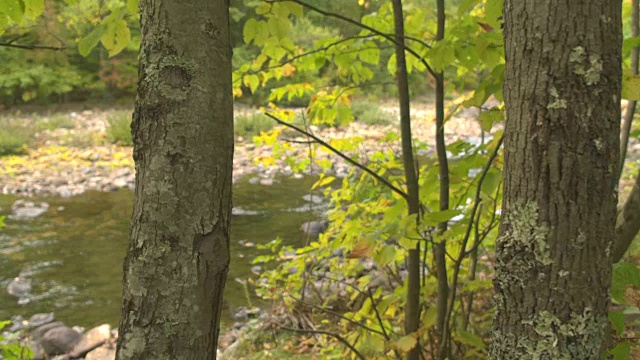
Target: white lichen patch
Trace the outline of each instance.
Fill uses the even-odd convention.
[[[568,61],[573,64],[573,73],[582,77],[583,77],[587,85],[594,85],[599,83],[603,69],[603,63],[600,55],[596,54],[587,55],[585,49],[580,46],[573,48]]]
[[[560,98],[559,94],[556,88],[555,87],[551,87],[549,92],[551,97],[552,97],[553,101],[547,105],[548,110],[549,109],[560,109],[567,108],[567,101],[564,99]]]
[[[602,140],[600,139],[594,139],[593,142],[595,147],[598,152],[602,152],[603,146]]]
[[[569,321],[563,321],[549,311],[541,311],[531,319],[521,321],[522,325],[532,329],[533,333],[528,331],[517,335],[513,333],[503,333],[499,331],[495,331],[493,336],[494,342],[491,347],[492,358],[531,360],[548,360],[597,359],[602,347],[608,323],[607,315],[601,316],[595,315],[591,309],[587,307],[582,313],[571,314]]]
[[[173,55],[163,58],[155,64],[151,63],[146,69],[145,73],[146,77],[145,81],[151,86],[157,88],[164,99],[178,101],[186,100],[190,87],[191,80],[195,75],[197,65],[193,60]]]
[[[517,202],[513,206],[504,222],[509,226],[509,230],[497,241],[501,242],[505,249],[512,248],[517,251],[522,251],[531,253],[534,259],[543,265],[550,265],[553,261],[551,258],[546,240],[549,230],[548,226],[539,223],[538,206],[533,202]]]

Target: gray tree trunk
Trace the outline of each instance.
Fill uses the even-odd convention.
[[[224,286],[229,264],[229,225],[231,210],[233,135],[233,119],[231,77],[231,48],[229,34],[228,0],[191,1],[169,0],[142,0],[140,5],[142,37],[140,58],[138,91],[132,127],[136,168],[136,191],[128,251],[124,266],[123,299],[117,354],[117,359],[215,359]]]
[[[619,151],[621,68],[621,2],[608,0],[535,1],[505,0],[504,21],[506,63],[504,93],[506,108],[504,190],[503,217],[496,246],[495,315],[490,356],[493,360],[514,359],[602,359],[607,346],[608,328],[607,314],[611,274],[612,248],[616,210],[615,186]]]

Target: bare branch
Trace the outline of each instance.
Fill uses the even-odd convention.
[[[376,173],[364,165],[357,162],[344,154],[316,136],[300,128],[281,120],[273,115],[269,113],[265,113],[265,115],[271,118],[278,123],[294,130],[306,136],[311,138],[321,145],[351,164],[366,172],[382,183],[390,189],[405,199],[407,198],[407,194],[403,191],[392,184],[387,180]]]
[[[338,334],[331,332],[320,330],[315,330],[299,329],[284,327],[279,327],[280,329],[289,331],[307,333],[317,334],[321,334],[331,336],[335,338],[349,348],[359,359],[366,360],[366,358],[352,345],[348,341]]]

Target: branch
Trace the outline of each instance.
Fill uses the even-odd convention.
[[[619,180],[622,174],[627,151],[627,148],[633,120],[636,108],[637,101],[632,100],[628,102],[623,119],[622,128],[620,150],[620,157],[618,179]],[[632,0],[632,37],[638,37],[640,34],[640,0]],[[640,48],[637,46],[631,50],[630,58],[631,56],[631,73],[638,76],[640,52]]]
[[[349,348],[359,359],[366,360],[366,358],[352,345],[348,341],[338,334],[326,331],[320,330],[315,330],[297,329],[285,327],[279,327],[280,329],[285,330],[296,332],[310,333],[315,334],[321,334],[331,336],[335,338]]]
[[[60,47],[44,45],[28,45],[14,44],[11,42],[7,42],[3,43],[0,43],[0,47],[6,47],[22,49],[29,50],[47,50],[60,51],[66,49],[66,47],[64,46]]]
[[[300,0],[263,0],[270,3],[288,1],[296,3],[322,15],[339,19],[361,28],[368,30],[377,35],[382,37],[396,45],[400,45],[408,52],[419,60],[426,68],[431,75],[435,77],[436,73],[430,66],[423,57],[419,55],[416,51],[401,42],[396,41],[393,36],[382,32],[374,28],[362,23],[340,14],[326,11],[304,2]],[[414,38],[407,38],[414,41],[418,41],[425,46],[430,47],[418,39]]]
[[[382,183],[390,189],[405,199],[407,198],[407,194],[403,191],[392,184],[387,180],[376,173],[374,171],[350,158],[324,141],[312,134],[289,123],[285,122],[280,119],[269,113],[264,114],[269,117],[278,123],[282,125],[292,129],[306,136],[311,138],[321,145],[340,157],[349,163],[366,172]]]
[[[640,172],[639,172],[632,189],[618,216],[617,227],[616,225],[613,249],[613,263],[619,262],[622,258],[640,229]]]

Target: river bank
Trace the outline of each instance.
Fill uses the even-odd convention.
[[[80,112],[71,111],[64,114],[72,123],[64,128],[44,129],[36,134],[37,141],[21,155],[15,155],[0,157],[0,193],[25,196],[48,195],[67,197],[78,195],[88,190],[111,191],[123,188],[134,189],[135,173],[131,147],[107,144],[103,140],[112,110],[85,110]],[[309,145],[305,143],[308,139],[302,135],[287,131],[278,141],[289,144],[289,149],[274,159],[274,163],[266,166],[256,160],[273,156],[273,147],[269,145],[255,145],[251,138],[237,135],[234,156],[233,182],[246,176],[251,176],[251,181],[266,186],[272,185],[280,177],[299,177],[287,163],[287,158],[305,159],[309,157]],[[312,125],[309,130],[326,141],[338,141],[342,139],[357,137],[362,141],[354,150],[345,152],[365,163],[373,152],[385,147],[399,154],[399,141],[386,141],[385,136],[389,133],[399,133],[398,125],[369,125],[355,121],[348,125],[335,128],[323,128]],[[464,111],[447,123],[448,141],[452,142],[459,139],[479,138],[481,133],[472,111]],[[430,152],[435,130],[432,111],[424,105],[414,109],[414,139],[429,144],[423,152]],[[314,159],[330,164],[326,172],[341,177],[347,176],[352,166],[336,155],[320,149],[313,154]],[[395,122],[398,115],[393,107],[382,107],[385,114]],[[319,166],[312,166],[306,174],[318,174],[321,170]],[[257,111],[253,109],[238,109],[238,116]],[[28,119],[30,115],[17,114],[15,119]]]

